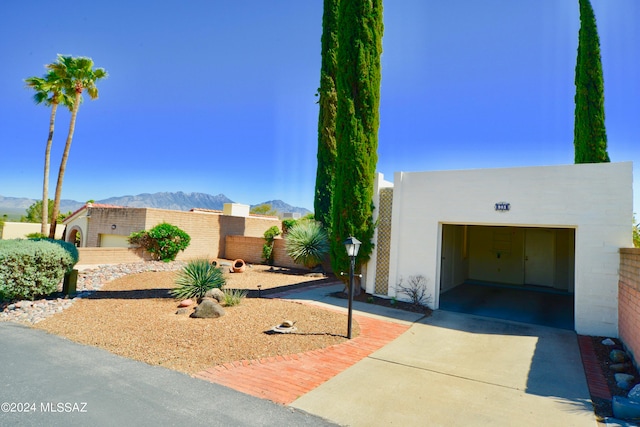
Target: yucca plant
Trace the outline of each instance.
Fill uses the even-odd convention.
[[[312,220],[299,221],[290,229],[285,237],[285,248],[287,253],[297,264],[301,264],[308,268],[313,268],[321,264],[324,257],[329,251],[329,243],[327,234],[321,224]]]
[[[171,295],[178,299],[197,298],[203,298],[206,292],[214,288],[220,288],[225,284],[225,280],[222,269],[213,265],[206,259],[197,259],[190,262],[180,271],[176,280],[176,287],[170,291]]]
[[[233,289],[229,290],[225,290],[224,295],[224,304],[229,307],[232,306],[239,305],[247,295],[248,291],[246,290]]]

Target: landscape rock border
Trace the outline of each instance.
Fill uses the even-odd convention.
[[[167,262],[157,261],[147,261],[138,263],[120,264],[106,264],[84,269],[78,273],[77,292],[73,297],[62,295],[62,282],[59,286],[59,292],[53,294],[48,297],[33,301],[19,301],[12,303],[1,303],[0,308],[0,321],[13,321],[28,324],[35,324],[68,308],[76,301],[92,294],[103,287],[106,283],[127,275],[151,271],[175,271],[183,268],[187,264],[181,261]]]

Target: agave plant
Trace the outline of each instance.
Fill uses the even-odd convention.
[[[206,259],[196,259],[188,263],[180,272],[176,280],[176,287],[169,292],[177,299],[196,298],[203,298],[206,292],[214,288],[220,288],[225,284],[225,280],[222,269],[213,265]]]
[[[329,250],[329,243],[327,233],[318,222],[311,220],[298,221],[294,226],[290,228],[286,236],[285,248],[287,253],[297,264],[301,264],[308,268],[313,268],[322,263],[322,260]]]

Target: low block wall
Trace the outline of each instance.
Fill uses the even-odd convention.
[[[259,264],[263,263],[262,254],[262,249],[266,239],[259,237],[252,237],[233,235],[225,237],[225,258],[230,259],[241,259],[248,263]],[[304,267],[296,263],[286,254],[285,247],[285,240],[277,237],[274,241],[274,265],[282,267],[304,269]]]
[[[149,256],[138,249],[132,248],[78,248],[79,256],[79,260],[78,265],[91,265],[108,264],[131,263],[139,262],[149,260]]]
[[[632,248],[620,248],[620,261],[618,306],[619,316],[619,335],[629,352],[634,356],[634,360],[638,363],[640,356],[640,253],[640,249]]]

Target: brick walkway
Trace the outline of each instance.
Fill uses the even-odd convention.
[[[588,386],[592,399],[597,398],[612,400],[612,395],[609,389],[606,379],[596,356],[591,337],[582,335],[578,335],[578,341],[584,369]]]
[[[267,399],[280,404],[288,404],[310,391],[390,342],[409,329],[410,325],[394,323],[354,314],[353,318],[360,325],[360,335],[347,342],[322,349],[292,355],[271,357],[257,360],[246,360],[218,365],[195,374],[195,377],[214,382],[257,397]]]

